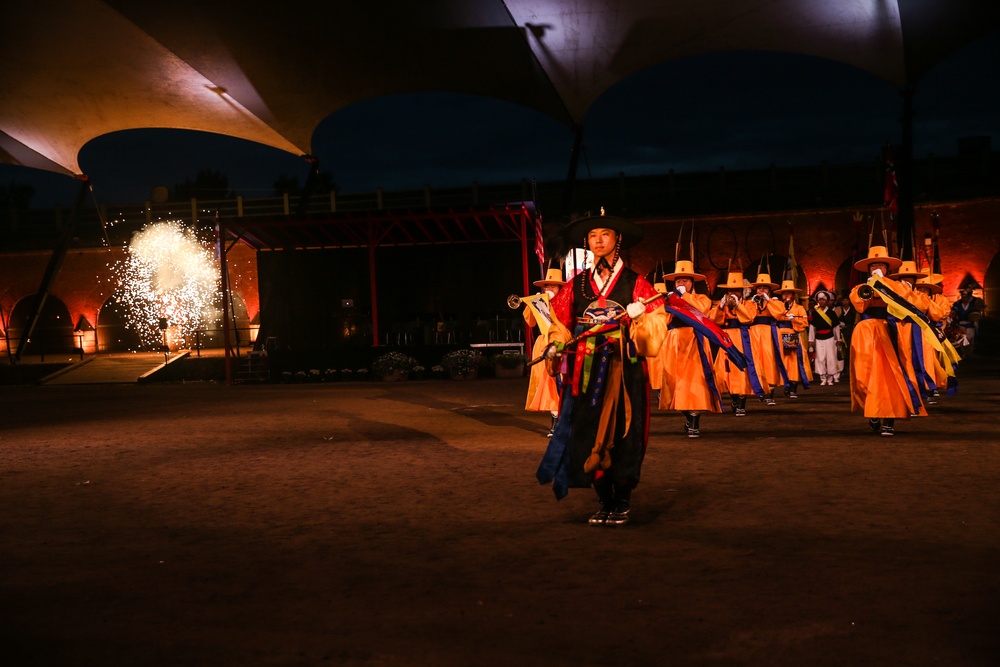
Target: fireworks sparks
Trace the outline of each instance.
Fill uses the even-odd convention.
[[[130,327],[138,333],[143,345],[151,347],[163,343],[163,334],[159,326],[161,317],[167,320],[172,343],[181,347],[191,347],[195,332],[218,319],[214,304],[221,301],[219,269],[211,248],[202,244],[192,230],[184,228],[179,221],[166,221],[153,224],[136,233],[126,251],[126,258],[113,268],[117,281],[116,299],[124,308],[123,314]]]

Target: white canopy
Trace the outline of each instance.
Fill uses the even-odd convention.
[[[256,0],[176,0],[168,4],[102,0],[37,0],[5,8],[5,30],[0,45],[0,162],[79,175],[78,153],[89,140],[119,130],[141,128],[193,129],[238,137],[297,154],[310,154],[313,131],[331,113],[365,99],[398,92],[447,91],[496,97],[534,108],[570,126],[582,124],[589,108],[611,86],[644,68],[670,60],[712,52],[758,50],[800,53],[847,63],[901,87],[913,83],[951,52],[1000,26],[1000,2],[983,0],[586,0],[374,0],[364,3],[323,0],[289,0],[279,3]]]

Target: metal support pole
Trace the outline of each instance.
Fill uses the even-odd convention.
[[[14,362],[19,362],[25,347],[31,337],[44,308],[50,290],[60,270],[75,231],[76,221],[86,195],[90,188],[90,183],[88,177],[84,176],[76,199],[68,220],[62,237],[53,251],[37,294],[37,302],[34,310],[27,321],[13,358]]]
[[[232,351],[229,336],[229,305],[231,297],[228,276],[227,253],[224,242],[224,231],[221,223],[217,223],[215,228],[216,240],[216,253],[219,260],[221,276],[223,321],[223,330],[225,365],[225,381],[227,385],[232,385]]]
[[[913,134],[913,86],[905,86],[901,92],[903,102],[901,142],[897,165],[898,199],[897,241],[901,250],[901,259],[905,261],[914,259],[913,254],[914,250],[913,245],[915,224],[914,203]]]
[[[529,216],[527,210],[522,206],[520,221],[521,252],[522,258],[522,294],[529,295],[528,246],[528,228],[527,221]],[[526,320],[524,324],[525,330],[525,349],[530,354],[533,343],[533,332]]]
[[[369,225],[368,234],[368,251],[371,303],[372,332],[373,342],[373,347],[379,347],[378,311],[377,304],[376,274],[375,255],[376,240],[373,228]]]

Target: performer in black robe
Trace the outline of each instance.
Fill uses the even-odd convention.
[[[629,522],[632,490],[637,486],[648,439],[650,402],[648,373],[644,357],[654,355],[661,347],[666,330],[666,315],[659,299],[646,304],[642,301],[660,295],[646,279],[625,266],[619,252],[641,240],[641,229],[627,220],[609,216],[595,216],[572,221],[564,232],[571,243],[582,241],[594,255],[594,266],[577,275],[550,303],[553,319],[546,356],[551,374],[562,374],[561,408],[555,430],[536,476],[541,483],[552,482],[557,499],[565,496],[569,488],[594,486],[601,506],[588,522],[595,525],[621,525]]]

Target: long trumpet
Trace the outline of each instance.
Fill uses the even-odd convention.
[[[874,290],[872,286],[866,283],[861,285],[858,289],[858,297],[864,300],[871,300],[874,296]]]
[[[519,308],[522,304],[523,298],[515,294],[510,294],[507,298],[506,302],[509,308],[515,310]]]

